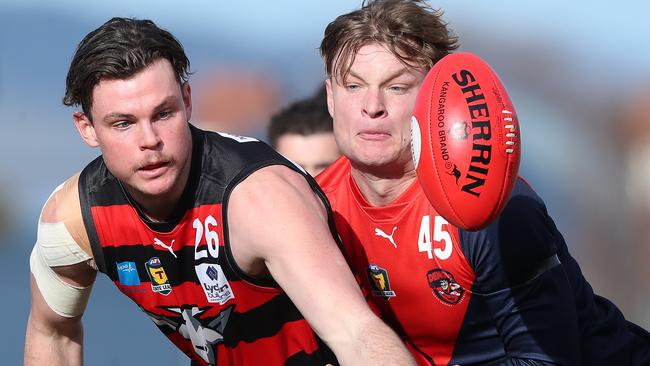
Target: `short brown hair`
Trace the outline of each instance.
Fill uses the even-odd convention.
[[[321,55],[325,63],[327,75],[345,80],[358,50],[366,45],[377,43],[383,45],[408,67],[421,67],[428,70],[440,59],[458,47],[458,39],[447,27],[447,23],[442,20],[442,11],[433,9],[423,0],[366,0],[361,9],[339,16],[326,27],[320,49]]]
[[[63,103],[68,106],[81,105],[83,112],[92,120],[90,113],[93,89],[102,79],[126,79],[138,73],[159,59],[167,59],[173,67],[178,82],[182,83],[188,80],[190,64],[181,44],[170,32],[158,27],[152,20],[143,20],[116,17],[106,21],[103,25],[86,35],[77,48],[69,69],[66,81],[66,89]]]

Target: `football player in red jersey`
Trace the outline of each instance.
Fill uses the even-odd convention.
[[[119,290],[134,301],[173,343],[199,365],[322,365],[327,363],[349,365],[415,365],[400,339],[369,309],[334,240],[332,218],[326,199],[312,178],[257,139],[202,131],[189,124],[192,110],[188,60],[180,43],[169,33],[149,21],[115,17],[87,35],[78,46],[69,70],[64,104],[82,106],[72,117],[84,143],[101,149],[102,155],[54,190],[40,214],[37,242],[30,258],[32,277],[32,304],[27,326],[24,361],[26,365],[82,365],[82,316],[98,269],[110,277]]]
[[[507,205],[499,217],[485,229],[471,232],[450,225],[428,202],[416,178],[410,147],[410,120],[419,87],[428,70],[440,59],[457,48],[457,39],[448,29],[440,14],[422,0],[368,0],[360,9],[338,17],[327,26],[320,48],[327,72],[328,108],[334,120],[335,138],[344,156],[318,176],[317,180],[330,200],[347,259],[371,303],[404,340],[421,365],[650,365],[650,336],[646,331],[626,321],[620,311],[609,301],[594,294],[537,194],[521,178],[517,181]]]

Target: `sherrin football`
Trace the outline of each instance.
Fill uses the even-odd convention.
[[[418,94],[411,125],[411,146],[418,179],[427,198],[440,215],[450,223],[466,230],[477,230],[485,227],[497,217],[506,204],[517,177],[520,159],[520,141],[519,124],[515,110],[506,90],[496,74],[486,62],[471,53],[454,53],[445,57],[435,64],[425,77]]]

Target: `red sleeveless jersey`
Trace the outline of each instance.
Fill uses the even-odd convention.
[[[316,179],[328,197],[334,211],[335,223],[345,249],[345,254],[371,303],[379,309],[383,318],[401,333],[410,343],[429,357],[438,365],[446,365],[450,360],[470,298],[475,275],[458,244],[458,230],[441,218],[428,202],[418,184],[414,183],[389,206],[373,207],[364,198],[351,177],[349,161],[343,157]],[[424,357],[416,351],[415,357]]]
[[[98,268],[109,276],[119,290],[135,302],[170,340],[196,363],[204,365],[312,365],[337,364],[332,354],[317,337],[287,296],[273,281],[250,278],[238,268],[231,254],[228,233],[227,207],[229,195],[237,184],[257,169],[274,164],[284,164],[296,170],[294,166],[260,141],[205,132],[192,127],[193,153],[190,177],[184,193],[172,219],[162,225],[148,222],[119,183],[110,173],[100,157],[86,167],[80,176],[79,185],[83,217]],[[313,180],[309,183],[317,190]]]

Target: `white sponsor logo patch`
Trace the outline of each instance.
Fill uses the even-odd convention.
[[[235,297],[229,284],[220,266],[216,264],[203,263],[195,266],[196,273],[207,299],[211,303],[218,303],[222,305]]]

